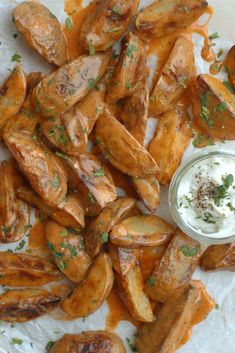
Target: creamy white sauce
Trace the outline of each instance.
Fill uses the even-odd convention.
[[[181,180],[178,190],[178,210],[184,222],[190,228],[205,236],[217,238],[224,238],[235,235],[235,159],[228,156],[211,156],[194,164],[184,175]]]

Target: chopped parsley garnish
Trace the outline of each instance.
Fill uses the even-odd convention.
[[[94,171],[93,174],[94,177],[103,177],[105,173],[104,169],[102,166],[101,168]]]
[[[227,104],[224,102],[222,102],[215,107],[215,112],[225,112],[227,108]]]
[[[234,181],[234,178],[232,174],[228,174],[227,176],[222,177],[223,182],[226,187],[228,188],[233,185]]]
[[[88,83],[88,88],[91,89],[93,89],[95,85],[95,79],[94,78],[89,78],[88,81],[87,85]]]
[[[231,212],[235,212],[235,208],[230,201],[226,206],[230,209]]]
[[[60,232],[60,236],[63,237],[67,237],[69,232],[68,233],[67,229],[62,229]]]
[[[13,337],[10,342],[12,345],[22,345],[23,344],[23,340],[22,339]]]
[[[131,352],[138,352],[137,347],[132,343],[131,343],[130,339],[126,337],[126,340],[130,349],[133,351]]]
[[[49,341],[46,346],[45,348],[47,352],[48,351],[52,348],[52,347],[54,344],[54,342],[53,341]]]
[[[121,28],[123,27],[114,27],[114,28],[103,30],[107,33],[117,32],[123,29]]]
[[[126,55],[131,58],[133,58],[133,54],[137,51],[139,50],[134,46],[134,45],[130,43],[131,44],[128,44],[126,51]]]
[[[204,214],[204,218],[203,219],[206,223],[210,224],[214,224],[217,222],[213,219],[213,215],[211,213],[207,212]]]
[[[56,16],[51,12],[50,11],[49,17],[52,19],[56,19]]]
[[[153,287],[151,288],[155,287],[156,283],[156,278],[153,276],[151,276],[148,280],[147,282],[148,286]]]
[[[71,29],[73,27],[73,23],[70,17],[67,17],[65,21],[65,24],[68,29]]]
[[[208,100],[210,93],[211,92],[207,92],[200,96],[201,108],[201,110],[200,117],[207,123],[210,128],[212,127],[214,123],[212,119],[210,117],[209,104]]]
[[[60,185],[60,180],[57,174],[55,175],[54,175],[52,180],[51,181],[51,185],[54,189],[58,189]]]
[[[96,52],[95,48],[92,43],[89,43],[89,48],[88,46],[89,51],[89,55],[92,55],[90,56],[95,55]]]
[[[228,193],[228,188],[232,186],[234,182],[234,178],[232,174],[228,174],[227,176],[222,177],[223,183],[223,185],[216,186],[213,191],[213,197],[212,197],[214,201],[216,206],[220,206],[222,200],[228,198],[229,194]]]
[[[223,81],[224,86],[232,93],[235,93],[235,91],[233,87],[230,83],[231,82],[225,81]]]
[[[21,240],[18,245],[15,249],[15,251],[19,251],[19,250],[23,249],[24,245],[25,247],[26,241],[25,240]]]
[[[211,40],[212,40],[220,38],[219,34],[217,33],[219,32],[216,32],[212,34],[209,36],[210,41]]]
[[[125,84],[125,88],[129,90],[132,89],[132,85],[130,81],[128,79]]]
[[[120,8],[117,6],[115,6],[112,8],[112,12],[116,14],[120,14]]]
[[[186,245],[185,245],[181,247],[181,251],[183,252],[184,256],[188,257],[192,257],[198,254],[199,250],[200,250],[200,246],[199,245],[193,248],[190,248]]]
[[[89,190],[88,195],[88,201],[92,203],[96,203],[96,200],[91,192]]]
[[[16,52],[15,53],[12,57],[11,60],[11,62],[16,62],[20,63],[22,58],[21,55]]]
[[[150,96],[149,98],[151,102],[154,102],[152,103],[156,102],[156,96]]]
[[[109,236],[107,232],[104,232],[100,234],[100,237],[101,241],[103,244],[108,242],[109,238]]]
[[[68,157],[65,153],[57,151],[55,153],[57,156],[62,158],[66,160],[68,159]]]

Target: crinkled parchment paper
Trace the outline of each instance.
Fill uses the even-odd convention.
[[[197,270],[193,277],[203,281],[212,296],[219,305],[219,309],[212,312],[204,322],[194,328],[191,340],[177,352],[182,353],[235,353],[235,274],[229,272],[205,273]],[[29,323],[12,325],[0,322],[0,353],[32,353],[45,353],[45,347],[48,341],[54,341],[58,339],[65,333],[77,333],[87,330],[105,329],[105,319],[108,312],[108,308],[105,303],[102,308],[84,320],[76,320],[68,322],[55,320],[48,316],[42,317]],[[26,72],[42,70],[46,72],[51,68],[35,52],[31,51],[20,35],[15,39],[12,35],[17,32],[12,21],[12,10],[19,1],[7,0],[0,0],[0,83],[7,76],[14,63],[11,63],[11,57],[17,51],[22,57],[22,61]],[[227,51],[231,45],[235,43],[235,0],[209,0],[210,4],[216,9],[209,28],[211,33],[218,32],[221,36],[216,41],[216,50],[221,48]],[[41,0],[42,3],[49,7],[51,11],[57,15],[62,23],[67,16],[63,11],[63,0]],[[203,39],[195,35],[194,39],[198,68],[198,72],[203,73],[208,71],[208,65],[201,59],[200,54]],[[130,323],[121,322],[116,330],[126,345],[126,337],[131,337],[135,329]],[[163,189],[162,196],[162,205],[158,213],[166,219],[170,220],[167,204],[167,193]],[[235,149],[235,143],[231,142],[226,144],[219,144],[218,148]],[[18,338],[23,340],[22,345],[11,345],[12,338]],[[156,125],[150,118],[149,129],[149,136],[153,134],[153,130]],[[185,159],[197,151],[191,146],[185,154]],[[4,149],[0,148],[0,159],[6,158],[8,154]],[[153,1],[141,0],[141,6],[147,5]],[[1,245],[0,252],[10,247]],[[18,245],[14,244],[13,249]],[[127,344],[127,351],[130,352]]]

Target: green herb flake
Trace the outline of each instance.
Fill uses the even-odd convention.
[[[128,44],[126,51],[126,55],[131,58],[133,58],[133,54],[137,51],[138,51],[138,47],[137,49],[133,44],[129,43],[131,44]]]
[[[184,256],[188,257],[192,257],[198,254],[199,250],[200,250],[200,246],[195,247],[190,249],[187,245],[185,245],[181,247],[181,251],[183,252]]]
[[[12,57],[11,60],[11,62],[15,62],[20,63],[22,58],[21,55],[16,52],[15,53]]]
[[[96,51],[96,50],[93,44],[91,43],[89,43],[89,48],[88,46],[89,50],[89,55],[92,55],[90,56],[95,55]]]
[[[105,33],[110,33],[117,32],[123,29],[122,27],[116,27],[112,28],[104,30]]]
[[[46,346],[45,348],[47,352],[48,351],[51,349],[55,342],[51,341],[49,341]]]
[[[60,236],[63,237],[67,237],[69,233],[68,233],[67,229],[62,229],[60,232]]]
[[[55,153],[57,156],[66,160],[68,159],[68,157],[65,153],[57,151]]]
[[[102,166],[101,168],[94,171],[93,174],[94,177],[103,177],[105,174],[104,168]]]
[[[88,201],[92,203],[96,203],[96,200],[91,192],[89,190],[88,195]]]
[[[212,40],[220,38],[220,34],[219,36],[218,32],[216,32],[212,34],[209,36],[210,41],[211,40]]]
[[[11,345],[22,345],[23,344],[23,340],[22,339],[13,337],[10,342]]]
[[[21,240],[18,245],[15,249],[15,251],[19,251],[19,250],[23,249],[24,245],[25,247],[26,241],[25,240]]]
[[[71,18],[69,17],[68,16],[65,20],[65,24],[68,29],[71,29],[73,27],[73,23]]]
[[[218,310],[219,310],[219,304],[215,304],[215,309]]]
[[[132,85],[130,81],[128,79],[125,83],[125,88],[129,90],[132,89]]]
[[[152,288],[156,286],[156,278],[153,276],[151,276],[148,280],[147,282],[148,286]]]
[[[52,19],[57,19],[57,17],[51,12],[50,11],[49,17]]]
[[[107,232],[104,232],[100,234],[100,238],[102,243],[104,244],[108,242],[109,238],[109,236]]]
[[[132,343],[131,343],[130,339],[126,337],[126,340],[129,347],[132,351],[133,352],[138,352],[137,347]]]
[[[94,88],[95,84],[95,79],[93,78],[89,78],[88,81],[87,86],[88,84],[88,87],[90,90]]]
[[[235,93],[235,91],[233,87],[230,83],[231,82],[225,81],[223,81],[224,86],[232,93]]]
[[[51,181],[51,185],[54,189],[58,189],[60,185],[60,179],[58,175],[56,173],[53,177],[53,179]]]
[[[222,102],[215,107],[215,112],[225,112],[227,109],[227,104],[224,102]]]
[[[118,14],[119,15],[121,10],[120,9],[118,6],[114,6],[112,9],[112,11],[114,14]]]
[[[232,174],[228,174],[227,176],[222,177],[223,182],[225,187],[228,188],[233,185],[234,181],[234,176]]]

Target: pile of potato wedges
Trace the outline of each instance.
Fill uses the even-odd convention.
[[[85,53],[70,62],[66,39],[59,21],[46,7],[37,2],[26,1],[16,6],[13,12],[14,23],[32,49],[55,67],[49,76],[40,72],[24,73],[22,65],[17,65],[0,89],[0,136],[13,157],[0,163],[0,243],[15,243],[22,239],[30,228],[29,212],[32,206],[46,215],[46,242],[52,256],[49,260],[26,252],[0,251],[0,284],[12,288],[0,294],[0,320],[11,322],[26,322],[49,312],[58,305],[71,319],[85,317],[97,311],[115,288],[131,316],[142,324],[138,329],[134,349],[140,353],[173,353],[184,343],[193,325],[204,319],[216,305],[200,281],[192,281],[192,276],[199,263],[204,271],[235,270],[235,257],[234,244],[209,247],[190,238],[180,230],[176,230],[163,219],[153,214],[160,206],[160,185],[168,186],[192,138],[192,125],[208,137],[218,139],[235,139],[235,96],[217,79],[206,74],[197,77],[193,43],[179,31],[196,21],[208,7],[206,0],[166,0],[158,1],[138,12],[139,0],[99,0],[95,9],[85,19],[77,39]],[[104,331],[97,331],[73,335],[66,335],[50,348],[50,353],[100,352],[105,353],[126,353],[126,348],[115,334]],[[146,45],[149,39],[166,36],[177,30],[179,34],[169,56],[159,72],[153,90],[149,89]],[[129,188],[135,190],[136,199],[127,196],[119,198],[113,176],[113,170],[118,170],[128,181]],[[73,289],[65,299],[44,286],[67,277]],[[149,110],[158,120],[158,127],[148,147],[145,142]],[[230,83],[235,87],[235,51],[233,47],[228,54],[226,61]],[[150,252],[156,257],[146,279],[140,254]],[[192,91],[193,121],[181,101],[184,94]],[[111,47],[122,37],[120,54],[117,58]],[[144,214],[138,207],[137,200],[143,201],[150,214]]]

